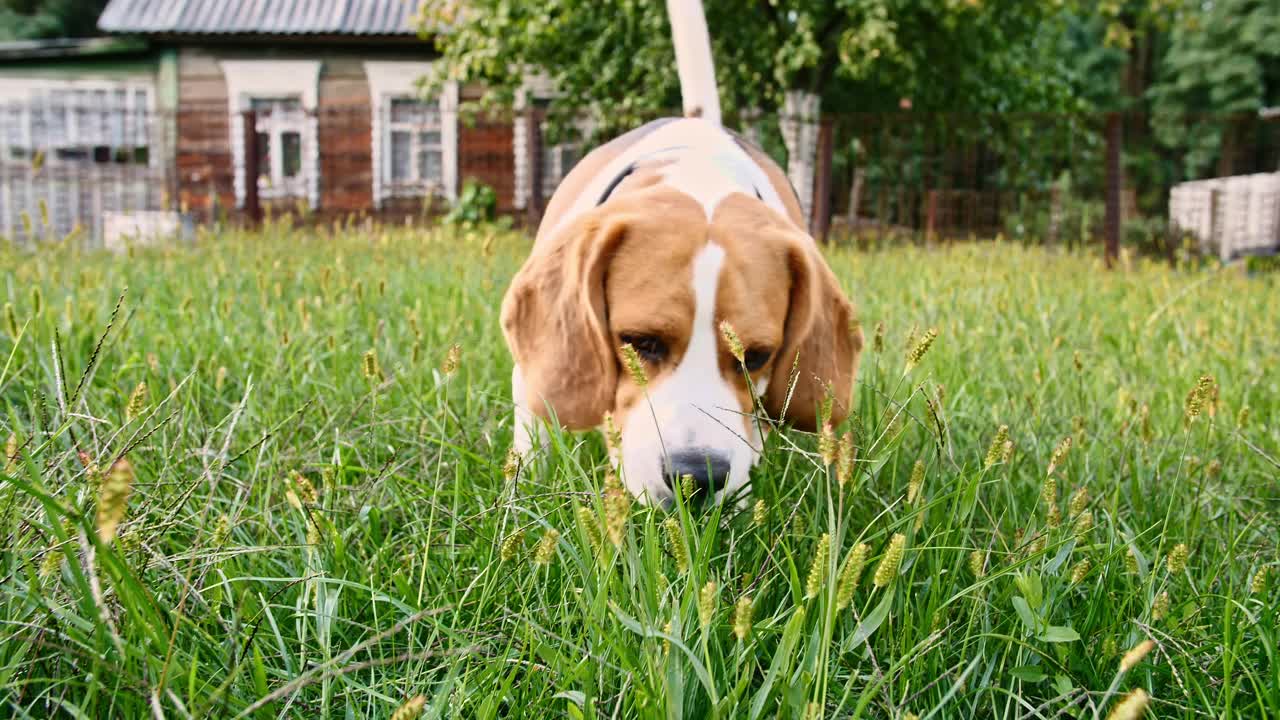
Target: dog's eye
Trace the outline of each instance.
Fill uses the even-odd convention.
[[[751,372],[758,371],[766,365],[772,356],[772,351],[765,349],[750,349],[745,352],[743,363],[747,370]]]
[[[655,336],[645,335],[623,334],[619,337],[624,344],[630,344],[645,362],[658,363],[666,357],[668,350],[666,343],[661,339]]]

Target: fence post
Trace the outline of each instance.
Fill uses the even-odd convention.
[[[825,116],[820,121],[817,143],[817,165],[815,169],[814,196],[811,225],[814,237],[824,243],[828,241],[832,210],[831,205],[831,185],[832,159],[834,151],[834,122],[832,116]]]
[[[926,200],[926,212],[925,235],[926,242],[935,242],[937,231],[938,189],[932,189],[927,191]]]
[[[243,169],[244,197],[244,211],[250,224],[254,226],[259,224],[262,216],[258,189],[258,180],[260,169],[258,165],[259,159],[258,136],[256,130],[256,112],[251,109],[242,112],[244,157]]]
[[[1123,179],[1121,165],[1122,131],[1122,115],[1116,111],[1106,115],[1106,182],[1104,227],[1105,247],[1105,264],[1108,269],[1114,268],[1118,255],[1121,227],[1121,200]]]
[[[527,221],[530,228],[535,232],[541,220],[543,209],[542,187],[543,181],[542,152],[543,141],[542,132],[542,111],[531,103],[526,112],[527,139],[526,146],[526,161],[528,184],[528,196],[526,200]]]

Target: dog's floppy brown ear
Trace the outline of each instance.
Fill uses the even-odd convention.
[[[573,430],[598,426],[612,405],[617,381],[617,363],[608,335],[604,282],[607,263],[626,233],[627,225],[622,219],[588,213],[538,246],[512,281],[502,304],[501,322],[505,338],[521,373],[527,391],[526,406],[546,419],[552,410],[561,425]]]
[[[843,293],[835,276],[819,253],[815,242],[804,234],[790,233],[788,257],[792,280],[790,303],[782,348],[775,358],[764,401],[765,408],[772,417],[792,422],[798,428],[811,431],[817,429],[820,404],[829,389],[833,397],[831,422],[836,425],[850,414],[857,365],[863,342],[862,330],[856,325],[853,306]],[[792,388],[793,370],[797,370]]]

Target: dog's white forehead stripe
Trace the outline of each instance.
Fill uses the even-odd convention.
[[[611,161],[581,192],[557,224],[556,230],[570,222],[576,216],[591,209],[611,183],[634,162],[647,158],[670,161],[663,174],[665,183],[691,196],[701,204],[709,221],[717,205],[729,194],[737,192],[760,197],[763,203],[786,218],[787,210],[768,176],[724,128],[702,119],[686,118],[668,123],[650,133]]]

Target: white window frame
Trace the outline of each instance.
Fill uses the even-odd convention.
[[[304,197],[312,209],[320,205],[318,129],[317,115],[319,80],[323,62],[304,60],[225,60],[219,62],[227,83],[235,198],[237,207],[243,207],[246,191],[244,180],[245,153],[243,112],[252,109],[253,100],[298,99],[305,117],[295,126],[301,130],[301,156],[300,181],[284,183],[282,172],[277,179],[274,167],[283,163],[283,154],[272,148],[271,154],[273,169],[266,181],[260,173],[258,191],[261,198]],[[281,135],[287,127],[294,130],[293,118],[281,121]]]
[[[395,197],[423,197],[431,188],[424,182],[396,182],[392,176],[391,135],[394,130],[410,130],[414,139],[414,149],[411,153],[411,177],[419,177],[417,144],[419,132],[438,128],[415,125],[403,125],[391,121],[392,100],[423,100],[416,82],[431,71],[432,63],[409,61],[365,61],[364,66],[370,89],[372,119],[371,126],[372,191],[375,207],[381,208],[388,199]],[[440,120],[442,179],[438,193],[451,202],[456,200],[458,191],[458,82],[447,82],[437,100]]]
[[[146,80],[134,79],[118,80],[105,78],[68,79],[0,77],[0,120],[8,120],[12,111],[16,106],[24,140],[22,149],[29,151],[48,148],[34,148],[34,110],[48,112],[51,108],[50,100],[54,92],[125,92],[124,116],[128,117],[141,115],[147,124],[142,130],[146,145],[122,145],[118,147],[146,147],[148,151],[147,167],[156,167],[161,163],[154,119],[156,95],[154,84]],[[93,110],[87,106],[74,104],[66,107],[67,133],[71,141],[66,147],[76,146],[80,135],[80,124],[86,111]],[[7,131],[0,133],[0,164],[15,162],[28,165],[30,157],[12,158]],[[51,165],[106,165],[115,164],[78,160],[62,160],[55,153],[46,153],[44,163]],[[127,135],[137,133],[137,129],[126,124],[122,127]],[[139,92],[145,94],[142,106],[138,107],[137,96]],[[93,143],[95,147],[103,144]]]
[[[303,109],[298,113],[282,115],[273,112],[256,116],[256,132],[267,135],[269,167],[259,169],[259,194],[261,198],[270,199],[306,196],[306,175],[303,169],[304,163],[300,157],[299,172],[293,177],[286,177],[284,170],[284,135],[293,132],[303,139],[307,136],[309,120]],[[251,97],[251,101],[270,102],[300,99],[296,95],[276,98]],[[305,157],[305,142],[300,151]]]
[[[515,105],[516,114],[513,130],[514,194],[513,204],[518,209],[527,208],[531,194],[531,181],[532,169],[528,167],[528,145],[530,138],[528,118],[524,111],[531,101],[551,101],[561,96],[552,83],[544,74],[527,75],[524,82],[517,94]],[[552,194],[546,190],[556,188],[572,168],[563,167],[564,150],[574,148],[580,162],[586,154],[581,138],[543,147],[543,159],[550,158],[554,167],[544,165],[542,199],[545,204]],[[573,126],[582,137],[590,135],[595,129],[595,122],[587,116],[580,116],[573,121]]]

